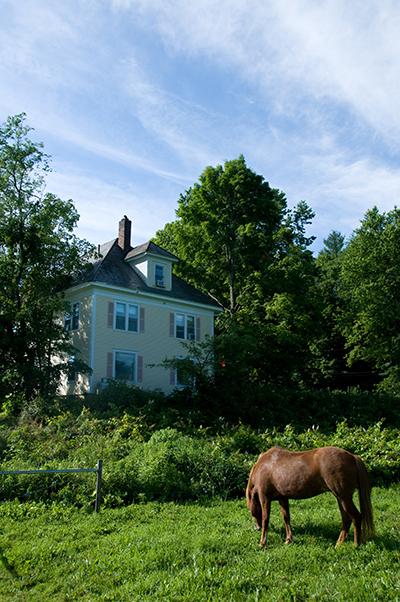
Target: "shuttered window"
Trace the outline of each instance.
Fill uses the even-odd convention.
[[[144,308],[131,304],[120,302],[109,302],[108,307],[108,315],[107,324],[108,328],[113,328],[116,330],[137,333],[145,333],[145,312]]]
[[[143,357],[134,352],[123,350],[116,350],[107,353],[107,378],[119,380],[132,383],[138,383],[143,382]]]
[[[200,318],[190,314],[178,313],[170,313],[169,333],[171,337],[181,340],[193,340],[200,341],[201,333],[201,323]]]

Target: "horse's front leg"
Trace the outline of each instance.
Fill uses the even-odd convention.
[[[260,500],[262,512],[262,532],[261,536],[260,547],[267,547],[267,534],[269,522],[271,504],[271,500],[268,498],[263,497],[265,496],[260,496]]]
[[[286,530],[286,542],[284,543],[288,544],[294,541],[290,525],[290,521],[289,502],[287,498],[282,498],[284,499],[279,500],[282,515]]]

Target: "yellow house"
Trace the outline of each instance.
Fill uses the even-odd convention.
[[[131,221],[125,216],[120,222],[118,239],[99,246],[100,259],[93,262],[90,270],[77,282],[66,291],[66,299],[71,305],[71,310],[65,319],[65,327],[71,331],[73,345],[79,350],[79,358],[89,365],[93,372],[90,377],[71,371],[60,390],[62,394],[96,393],[106,386],[109,379],[120,379],[144,388],[157,388],[167,393],[184,384],[175,370],[148,366],[152,364],[160,364],[165,358],[181,357],[185,354],[181,341],[204,341],[205,335],[213,335],[214,315],[222,310],[214,301],[172,273],[172,267],[177,258],[151,241],[131,248]]]

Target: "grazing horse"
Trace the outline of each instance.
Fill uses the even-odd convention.
[[[290,525],[289,499],[301,499],[310,498],[330,490],[337,499],[342,519],[342,528],[336,546],[345,541],[352,521],[354,528],[354,545],[357,546],[363,541],[374,536],[374,527],[371,500],[371,483],[366,467],[359,457],[337,447],[325,447],[303,452],[291,452],[276,446],[259,456],[258,460],[251,470],[246,491],[247,505],[254,519],[258,530],[262,530],[260,546],[266,546],[271,503],[274,499],[279,501],[286,530],[286,543],[293,542],[293,537]],[[354,504],[352,498],[354,491],[358,487],[361,514]]]

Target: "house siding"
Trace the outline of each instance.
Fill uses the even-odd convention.
[[[79,316],[79,329],[71,332],[71,342],[77,348],[80,359],[90,366],[91,356],[91,343],[90,338],[92,311],[92,305],[93,301],[92,294],[75,294],[66,294],[65,300],[72,304],[76,303],[80,303]],[[90,389],[90,377],[86,375],[78,374],[76,382],[68,382],[64,378],[59,389],[60,393],[64,395],[82,394],[87,393]]]
[[[80,329],[72,333],[72,342],[80,350],[80,358],[93,368],[92,378],[80,375],[76,383],[64,383],[60,392],[64,394],[95,393],[100,382],[108,377],[107,364],[108,355],[116,350],[136,352],[143,363],[141,370],[142,381],[138,385],[144,388],[160,389],[167,393],[171,392],[174,387],[170,382],[170,371],[160,367],[149,368],[148,364],[159,364],[166,358],[185,355],[180,340],[170,336],[170,314],[177,312],[194,315],[200,323],[201,341],[207,335],[213,335],[214,312],[189,303],[179,303],[179,301],[151,299],[142,294],[134,294],[123,291],[107,292],[94,291],[84,296],[77,294],[70,294],[65,298],[72,303],[80,302]],[[139,333],[119,331],[109,327],[109,304],[115,301],[137,305],[144,310],[144,332],[140,332],[140,310],[139,313]],[[95,315],[92,321],[92,309]]]

